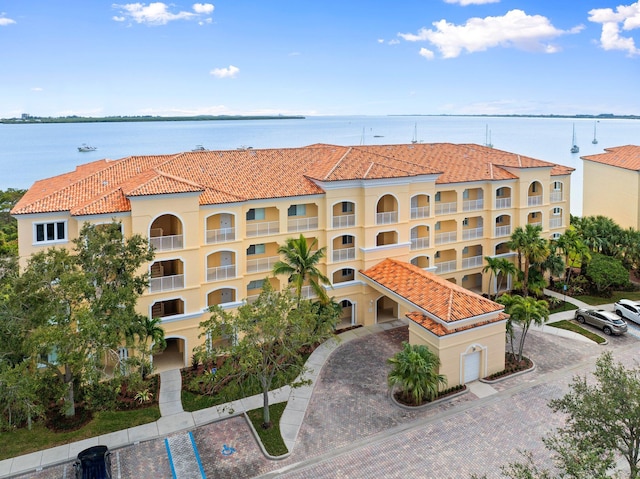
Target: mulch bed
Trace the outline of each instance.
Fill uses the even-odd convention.
[[[510,375],[530,369],[533,367],[533,363],[530,359],[523,356],[522,360],[520,361],[517,360],[517,356],[510,353],[505,353],[505,370],[493,374],[483,379],[491,380],[502,379]]]

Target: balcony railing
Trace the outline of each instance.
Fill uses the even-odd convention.
[[[270,222],[247,222],[246,227],[246,233],[248,237],[263,236],[275,234],[279,233],[279,221],[272,221]]]
[[[216,281],[230,279],[236,277],[236,265],[224,265],[226,266],[211,267],[207,269],[207,282]]]
[[[473,268],[482,266],[483,264],[483,256],[479,255],[481,256],[476,256],[464,258],[462,260],[462,268],[465,269]]]
[[[354,247],[350,248],[335,249],[333,250],[332,257],[334,262],[346,261],[355,259],[355,248]]]
[[[303,231],[314,230],[318,229],[318,217],[307,217],[303,218],[289,219],[288,222],[288,232],[298,232]]]
[[[412,207],[410,213],[411,211],[411,219],[418,219],[425,218],[429,217],[430,213],[430,207],[428,206],[424,206],[422,207]]]
[[[457,202],[450,202],[448,203],[436,203],[435,208],[435,214],[437,215],[448,214],[456,213],[457,211]]]
[[[457,270],[456,269],[456,260],[450,260],[452,261],[437,262],[435,263],[436,269],[436,273],[446,273]]]
[[[511,225],[508,225],[504,226],[496,226],[495,231],[495,236],[497,237],[510,236],[511,234]]]
[[[252,273],[272,270],[274,265],[280,258],[279,256],[270,256],[272,257],[267,257],[252,259],[247,260],[247,273]]]
[[[150,292],[158,292],[167,291],[184,288],[184,274],[179,274],[181,275],[176,275],[159,277],[150,279],[149,288]]]
[[[538,206],[543,204],[542,197],[542,195],[538,195],[534,196],[529,196],[528,199],[528,206]]]
[[[310,286],[303,286],[301,290],[301,295],[303,299],[310,299],[318,297],[314,289]]]
[[[553,202],[562,202],[563,200],[563,192],[561,191],[552,191],[550,195],[550,201]]]
[[[435,234],[435,244],[438,245],[456,242],[457,240],[457,232],[455,231],[450,231],[452,232],[447,232],[439,233]]]
[[[550,221],[550,228],[558,228],[562,226],[562,218],[560,217],[558,218],[551,218]]]
[[[333,228],[342,228],[351,227],[355,226],[355,214],[349,214],[347,215],[338,215],[333,217]]]
[[[483,236],[483,227],[480,227],[476,228],[469,228],[463,229],[462,233],[462,237],[463,241],[476,239],[484,237]]]
[[[386,224],[397,223],[398,214],[397,211],[391,211],[389,212],[385,212],[377,213],[376,216],[376,224],[380,225],[381,224]]]
[[[430,240],[429,242],[429,237],[424,237],[422,238],[411,238],[411,245],[410,249],[413,250],[429,248]]]
[[[166,251],[178,249],[183,249],[183,235],[171,235],[169,236],[158,236],[150,238],[150,243],[156,251]]]
[[[542,227],[542,222],[540,221],[532,221],[534,222],[529,222],[528,224],[535,227],[535,226],[539,226]]]
[[[482,198],[480,199],[463,201],[463,211],[469,211],[482,210],[484,206],[483,205],[483,200]]]
[[[511,197],[506,197],[502,198],[496,198],[496,209],[512,208],[511,207]]]
[[[219,243],[223,242],[234,241],[236,237],[235,228],[231,227],[232,228],[226,228],[207,230],[206,233],[206,243],[209,244]]]

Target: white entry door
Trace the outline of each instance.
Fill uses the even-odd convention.
[[[464,382],[465,384],[476,380],[480,378],[481,351],[475,351],[464,356]]]

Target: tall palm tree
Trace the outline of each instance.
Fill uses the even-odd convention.
[[[505,312],[510,315],[508,322],[518,324],[522,329],[517,355],[518,362],[522,360],[524,346],[527,334],[532,324],[541,325],[549,319],[549,314],[548,303],[543,300],[538,300],[533,297],[524,297],[517,295],[513,295],[505,294],[498,299],[498,302],[505,305]],[[512,347],[513,345],[513,337],[512,339]]]
[[[482,269],[482,273],[490,273],[489,277],[489,281],[488,294],[491,298],[491,289],[493,276],[497,277],[498,271],[498,262],[499,258],[488,256],[483,257],[487,263],[485,267]],[[493,291],[496,293],[497,295],[497,291]]]
[[[506,258],[497,258],[496,262],[498,283],[497,286],[497,294],[502,290],[502,283],[509,275],[513,276],[517,273],[517,269],[513,262]]]
[[[524,228],[518,226],[514,231],[509,242],[509,247],[516,250],[518,253],[519,262],[522,274],[522,287],[523,293],[526,297],[529,292],[528,288],[529,272],[532,263],[542,263],[550,253],[548,241],[540,236],[543,227],[536,225],[526,224]]]
[[[436,398],[441,387],[447,384],[446,376],[439,374],[440,359],[424,345],[412,345],[405,342],[402,350],[386,361],[393,366],[388,375],[388,385],[392,387],[397,385],[400,389],[403,400],[416,405],[420,405],[424,399],[431,401]]]
[[[306,238],[302,234],[297,238],[287,238],[285,245],[279,246],[278,253],[284,257],[275,263],[273,269],[273,275],[288,275],[290,283],[294,284],[298,306],[302,297],[302,288],[307,281],[318,297],[321,302],[326,302],[330,299],[321,284],[330,284],[330,280],[319,270],[318,266],[325,253],[326,247],[314,250],[317,245],[316,239],[309,245]]]

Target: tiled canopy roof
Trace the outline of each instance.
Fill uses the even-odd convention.
[[[610,148],[605,148],[605,153],[580,157],[584,160],[595,162],[631,170],[640,171],[640,146],[630,145]]]
[[[478,145],[425,144],[345,147],[333,145],[319,144],[300,148],[260,149],[190,152],[169,155],[134,156],[116,160],[102,160],[79,166],[75,171],[36,182],[13,209],[12,214],[23,214],[68,211],[75,215],[121,212],[130,210],[128,197],[191,192],[200,194],[200,204],[207,205],[262,199],[319,194],[325,192],[320,185],[338,181],[412,177],[420,175],[437,175],[436,183],[442,184],[469,181],[489,181],[517,178],[517,168],[550,168],[552,175],[569,175],[574,169]]]
[[[461,330],[479,326],[489,323],[506,319],[506,315],[502,314],[503,306],[409,263],[391,259],[386,259],[365,271],[360,271],[361,274],[386,289],[392,291],[414,305],[420,310],[406,315],[412,320],[440,336]],[[464,322],[474,318],[478,318],[478,322]],[[456,325],[459,321],[465,324]]]

